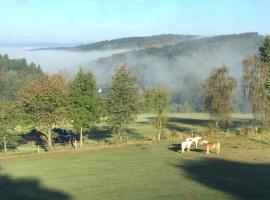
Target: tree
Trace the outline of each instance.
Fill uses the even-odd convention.
[[[233,112],[234,110],[234,106],[232,102],[233,93],[236,88],[237,83],[235,79],[229,75],[229,70],[227,66],[223,66],[223,67],[216,69],[213,70],[208,78],[203,85],[203,87],[205,95],[205,99],[204,103],[205,111],[209,113],[211,117],[213,117],[216,121],[216,127],[218,127],[220,122],[224,123],[230,121],[230,117],[229,113]]]
[[[269,36],[265,38],[264,45],[260,49],[260,56],[250,56],[246,58],[243,62],[243,75],[242,86],[244,90],[245,94],[248,94],[255,117],[264,127],[268,127],[270,122],[270,38]]]
[[[155,112],[156,116],[154,121],[155,127],[158,129],[157,138],[159,142],[161,138],[161,132],[164,125],[166,121],[166,116],[164,113],[165,109],[168,108],[170,100],[170,95],[168,89],[161,87],[163,88],[152,88],[147,90],[145,98],[145,103],[146,109],[147,107],[149,111]]]
[[[4,152],[4,157],[6,160],[7,154],[7,144],[13,144],[17,142],[17,135],[15,131],[16,121],[16,116],[13,102],[2,99],[0,101],[0,136],[3,142]]]
[[[122,138],[121,134],[122,130],[126,125],[135,120],[136,116],[139,112],[140,104],[139,89],[136,78],[133,74],[128,68],[128,64],[124,64],[124,65],[118,68],[113,76],[108,98],[108,123],[114,130],[118,132],[120,142],[122,142]]]
[[[48,143],[49,150],[52,148],[52,133],[51,131],[58,123],[68,119],[70,114],[70,109],[69,88],[62,76],[58,74],[52,75],[44,75],[41,79],[37,80],[31,80],[27,81],[25,85],[21,89],[18,93],[16,102],[19,108],[22,112],[26,113],[37,130],[40,130],[46,136]]]
[[[259,57],[260,61],[266,65],[267,71],[267,79],[266,77],[265,87],[267,88],[269,95],[270,93],[270,36],[266,36],[265,39],[264,44],[263,46],[259,48],[260,53]]]
[[[98,121],[99,117],[99,113],[97,109],[97,103],[98,97],[96,89],[96,83],[92,73],[90,72],[85,73],[80,69],[75,78],[71,84],[71,94],[72,110],[72,118],[74,121],[74,125],[77,130],[80,130],[80,146],[82,149],[83,143],[82,139],[83,137],[83,129],[86,128],[91,128],[94,124],[94,123]]]

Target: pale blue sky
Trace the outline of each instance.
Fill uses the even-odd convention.
[[[270,0],[0,0],[0,42],[8,40],[18,42],[74,42],[95,41],[122,37],[133,36],[153,35],[166,33],[210,35],[246,32],[258,32],[261,34],[270,34]]]

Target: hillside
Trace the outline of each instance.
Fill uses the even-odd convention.
[[[122,38],[111,40],[107,40],[94,43],[90,44],[81,45],[71,48],[66,48],[70,50],[83,51],[103,50],[122,49],[137,49],[153,47],[161,47],[165,45],[171,45],[186,41],[188,41],[199,37],[200,36],[190,35],[185,35],[167,34],[163,34],[165,35],[161,35],[142,37],[132,37]]]
[[[137,74],[140,85],[144,88],[156,85],[165,85],[173,91],[173,99],[177,102],[183,103],[185,101],[191,102],[194,106],[198,107],[199,104],[202,104],[200,85],[214,67],[219,67],[223,65],[228,65],[233,76],[240,79],[242,71],[242,60],[248,55],[253,55],[257,53],[259,48],[263,42],[263,36],[261,36],[256,33],[245,33],[241,34],[236,34],[216,36],[191,40],[172,45],[163,46],[159,48],[155,47],[121,53],[108,57],[100,58],[96,61],[92,63],[90,69],[94,71],[98,79],[105,84],[110,80],[110,76],[116,67],[121,65],[124,63],[128,63],[134,70]]]
[[[0,98],[4,97],[8,99],[14,99],[17,91],[22,85],[24,81],[28,78],[33,78],[33,79],[37,78],[43,74],[43,73],[39,65],[33,64],[35,63],[27,64],[27,63],[25,59],[11,59],[6,55],[2,56],[1,54],[0,56]]]

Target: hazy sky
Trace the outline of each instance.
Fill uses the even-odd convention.
[[[88,42],[121,37],[134,36],[153,35],[167,33],[192,34],[209,35],[246,32],[258,32],[261,34],[270,34],[270,26],[268,22],[270,18],[270,0],[0,0],[0,23],[1,27],[0,36],[0,43],[17,42],[21,43],[28,42],[58,42],[62,43],[83,42]]]

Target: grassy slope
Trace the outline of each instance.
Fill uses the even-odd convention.
[[[221,199],[266,199],[270,194],[269,188],[270,180],[270,145],[260,144],[242,137],[227,136],[218,139],[222,144],[222,150],[219,156],[212,154],[207,156],[200,150],[185,154],[181,154],[175,151],[179,146],[179,142],[137,145],[118,147],[111,147],[83,152],[48,153],[40,155],[17,157],[1,163],[0,190],[1,199],[36,199],[47,199],[52,196],[58,195],[58,199],[127,199]],[[19,190],[23,187],[27,187],[27,181],[22,182],[24,186],[17,186],[24,180],[36,179],[41,182],[37,190]],[[8,177],[9,181],[5,181],[2,177]],[[30,184],[30,188],[37,188]]]

